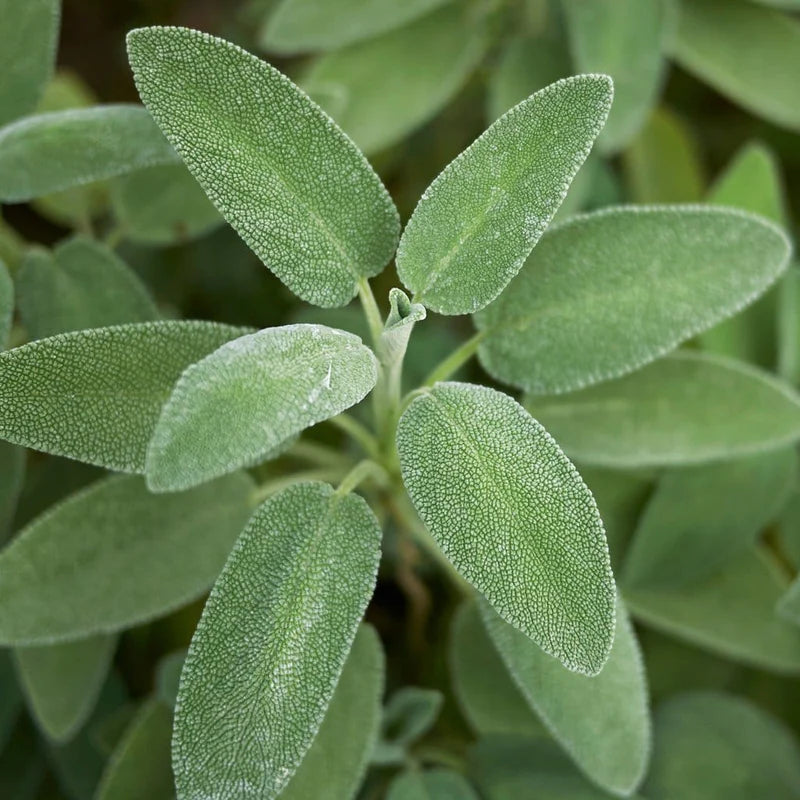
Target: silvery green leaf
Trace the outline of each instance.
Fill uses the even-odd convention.
[[[356,404],[374,387],[378,375],[374,354],[354,335],[320,325],[292,325],[267,329],[233,340],[185,370],[164,406],[149,445],[146,469],[148,484],[153,491],[177,491],[263,460],[289,437]]]
[[[107,674],[118,637],[111,635],[101,635],[62,644],[17,648],[14,652],[20,683],[24,690],[31,713],[44,733],[53,741],[68,741],[83,724],[91,713]]]
[[[800,748],[793,731],[746,699],[715,692],[687,692],[672,697],[658,707],[655,716],[655,747],[652,766],[643,790],[650,800],[707,800],[712,797],[730,800],[754,800],[759,797],[774,800],[795,800],[800,786]]]
[[[644,669],[637,641],[623,603],[618,598],[614,643],[608,660],[600,673],[592,677],[577,674],[566,669],[556,660],[542,651],[533,641],[504,621],[483,601],[479,607],[490,636],[522,694],[556,739],[590,780],[614,794],[629,795],[637,788],[644,776],[650,753],[650,717]]]
[[[443,8],[383,35],[322,56],[314,61],[301,79],[302,88],[315,98],[364,152],[372,153],[394,144],[430,119],[454,96],[481,61],[489,44],[486,23],[476,18],[475,9],[458,2],[448,2]],[[397,8],[407,7],[409,2],[395,4]]]
[[[41,339],[64,332],[155,320],[159,315],[152,299],[136,274],[111,250],[100,243],[79,235],[64,242],[51,253],[41,249],[31,249],[24,258],[17,277],[18,303],[22,323],[31,339]]]
[[[713,355],[680,350],[624,377],[566,395],[527,398],[526,406],[547,428],[570,457],[582,462],[618,468],[699,463],[754,454],[783,447],[800,439],[800,399],[791,387],[768,374],[745,364]]]
[[[14,285],[8,270],[4,262],[0,258],[0,350],[4,349],[9,337],[14,309]]]
[[[742,212],[698,206],[616,207],[574,218],[546,233],[508,290],[475,318],[485,336],[479,351],[481,363],[494,378],[540,394],[569,392],[632,372],[745,306],[766,290],[787,267],[791,249],[785,234],[770,222]]]
[[[673,54],[680,65],[744,108],[774,123],[800,132],[800,88],[795,78],[800,70],[800,22],[790,16],[768,8],[761,8],[747,0],[684,0],[681,4],[679,29],[673,45]]]
[[[602,525],[594,500],[576,470],[548,433],[511,397],[485,387],[461,383],[440,383],[413,400],[400,420],[396,436],[403,480],[413,503],[437,543],[462,576],[483,594],[501,616],[574,671],[590,674],[598,673],[608,657],[614,633],[614,584]]]
[[[26,117],[0,129],[0,201],[13,203],[22,202],[70,187],[120,175],[145,167],[176,162],[178,157],[144,108],[129,103],[45,113]]]
[[[516,275],[560,205],[575,174],[584,161],[609,112],[613,92],[611,80],[604,75],[581,75],[553,83],[510,110],[444,169],[424,193],[403,233],[397,253],[397,270],[402,281],[414,294],[414,300],[441,314],[462,314],[474,312],[491,302]],[[552,130],[558,130],[558,147],[553,147]]]
[[[20,445],[125,472],[144,472],[146,450],[162,407],[185,368],[248,330],[207,322],[166,321],[126,325],[61,334],[0,353],[0,437]]]
[[[133,30],[128,36],[128,51],[139,92],[151,113],[218,210],[262,260],[292,291],[308,302],[325,307],[344,305],[355,295],[359,279],[378,274],[394,254],[399,228],[397,212],[383,185],[357,148],[305,94],[273,67],[224,40],[183,28],[152,27]]]
[[[0,74],[4,77],[0,83],[0,126],[34,110],[51,76],[55,59],[60,17],[60,0],[0,0],[0,18],[4,21],[0,29]]]
[[[183,671],[176,710],[173,762],[179,798],[189,800],[209,797],[266,800],[277,796],[295,773],[323,721],[359,623],[374,588],[380,554],[380,528],[367,503],[358,495],[340,495],[324,483],[300,483],[287,488],[260,506],[247,525],[213,589],[195,633]]]
[[[366,770],[369,753],[377,735],[380,718],[380,701],[384,680],[384,657],[378,636],[372,626],[362,625],[358,631],[320,728],[311,746],[289,783],[280,795],[281,800],[350,800],[355,794]]]
[[[204,487],[179,494],[151,495],[139,477],[118,476],[102,480],[65,500],[34,520],[0,553],[0,643],[8,645],[51,644],[121,630],[163,615],[201,596],[213,582],[248,515],[253,483],[241,472]]]
[[[478,796],[467,780],[459,773],[450,769],[438,768],[430,770],[422,771],[415,769],[408,769],[396,776],[390,785],[386,795],[386,800],[479,800]]]

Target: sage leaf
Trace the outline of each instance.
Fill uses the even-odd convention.
[[[12,279],[4,262],[0,259],[0,350],[5,348],[10,333],[14,307],[14,287]]]
[[[185,370],[163,408],[148,450],[146,472],[149,487],[156,492],[180,490],[262,460],[285,440],[311,426],[341,412],[360,401],[376,385],[377,367],[373,354],[355,335],[318,325],[293,325],[267,329],[233,340]]]
[[[20,317],[31,339],[41,339],[65,332],[122,324],[155,320],[159,316],[153,300],[135,273],[111,250],[100,243],[79,235],[59,245],[51,254],[44,250],[31,249],[23,260],[17,279]]]
[[[384,679],[384,658],[378,636],[372,626],[362,625],[358,630],[327,711],[310,748],[289,783],[279,796],[284,800],[347,800],[355,795],[366,768],[370,749],[376,738],[380,716],[380,700]]]
[[[525,405],[544,424],[570,457],[583,462],[617,468],[699,463],[754,454],[788,445],[800,439],[800,399],[789,386],[768,374],[739,362],[696,352],[680,351],[655,362],[632,374],[567,395],[528,398]]]
[[[568,392],[629,373],[675,348],[678,344],[742,308],[766,290],[786,268],[791,250],[786,236],[770,222],[738,212],[698,206],[630,207],[604,210],[573,219],[546,233],[509,289],[475,318],[479,329],[485,333],[479,352],[481,364],[494,378],[530,391],[543,394]]]
[[[592,496],[575,469],[543,427],[509,396],[485,387],[461,383],[441,383],[412,401],[400,420],[396,436],[403,480],[412,502],[441,549],[463,577],[483,594],[500,615],[573,671],[597,674],[608,657],[614,633],[614,586],[602,524]]]
[[[530,639],[507,623],[486,603],[478,604],[489,634],[526,701],[540,716],[555,738],[588,777],[607,791],[621,795],[630,795],[643,779],[650,755],[650,719],[644,669],[638,645],[623,603],[618,598],[616,613],[616,629],[613,647],[606,664],[598,675],[591,677],[571,672],[542,650]]]
[[[432,728],[439,716],[444,698],[440,691],[411,686],[406,686],[394,692],[384,707],[380,735],[373,751],[371,762],[376,765],[402,765],[406,763],[409,748]]]
[[[399,774],[391,783],[386,796],[387,800],[479,800],[478,795],[462,775],[451,769],[439,768],[423,771],[409,769]]]
[[[125,325],[61,334],[0,353],[0,437],[20,445],[125,472],[144,472],[146,451],[162,407],[185,367],[247,331],[214,323],[167,321]]]
[[[219,211],[260,258],[293,292],[308,302],[325,307],[344,305],[355,295],[359,279],[379,273],[393,255],[399,230],[399,218],[387,191],[360,152],[329,118],[280,72],[241,49],[221,39],[188,29],[151,27],[134,30],[128,36],[128,52],[139,92],[150,112]]]
[[[178,158],[145,109],[131,103],[52,112],[25,117],[0,130],[0,201],[14,203],[27,201],[53,192],[120,175],[143,167],[176,162]]]
[[[781,598],[777,607],[778,612],[783,618],[800,626],[800,581],[796,578],[786,592]]]
[[[18,648],[14,652],[20,683],[24,690],[30,710],[38,725],[51,740],[65,741],[71,738],[91,714],[107,674],[117,641],[116,635],[102,635],[63,644]]]
[[[238,473],[196,490],[178,494],[150,495],[139,477],[117,476],[97,482],[62,502],[29,524],[0,554],[0,643],[8,645],[51,644],[121,630],[162,615],[201,596],[215,580],[237,535],[248,516],[252,481],[245,475]]]
[[[556,82],[511,109],[441,172],[423,195],[402,235],[397,254],[397,269],[402,282],[414,293],[414,300],[443,315],[473,313],[492,301],[518,272],[566,195],[567,188],[585,159],[608,114],[613,92],[610,78],[600,75],[582,75]],[[552,131],[558,130],[558,148],[552,148]]]
[[[284,490],[260,506],[247,525],[213,589],[194,636],[183,671],[176,710],[173,759],[178,795],[184,800],[207,797],[268,800],[277,796],[295,773],[323,721],[359,623],[374,588],[380,552],[380,526],[365,501],[357,495],[340,495],[324,483],[299,483]]]
[[[688,692],[671,697],[658,708],[655,717],[655,748],[652,766],[643,791],[650,800],[705,800],[712,797],[740,800],[763,798],[789,800],[797,797],[800,784],[800,748],[794,734],[785,725],[745,699],[714,692]]]

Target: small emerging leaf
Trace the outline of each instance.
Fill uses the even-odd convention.
[[[382,765],[395,764],[402,765],[406,761],[408,748],[426,734],[435,723],[440,713],[444,697],[439,690],[409,686],[396,690],[386,703],[383,713],[380,737],[372,756],[372,763]]]

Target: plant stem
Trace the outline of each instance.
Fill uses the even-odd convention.
[[[431,386],[440,381],[446,380],[470,359],[474,355],[483,339],[487,336],[485,331],[478,331],[468,340],[440,363],[426,378],[423,385],[427,386]]]
[[[362,277],[359,281],[358,286],[359,298],[368,323],[374,347],[378,348],[383,328],[383,319],[369,283],[367,279]]]
[[[346,469],[352,463],[353,459],[327,446],[317,442],[308,440],[299,440],[289,448],[285,455],[289,457],[309,462],[320,467],[341,468]]]
[[[341,414],[327,420],[355,440],[370,457],[376,460],[380,461],[380,450],[378,441],[372,432],[350,415],[345,414]]]
[[[342,495],[348,494],[355,490],[365,479],[372,478],[381,485],[385,486],[388,485],[388,476],[385,470],[376,462],[370,459],[364,459],[357,464],[344,476],[337,489],[337,494]]]
[[[329,468],[325,469],[316,469],[296,472],[288,475],[284,475],[267,481],[256,488],[251,496],[252,505],[257,506],[276,493],[296,483],[306,481],[336,481],[341,477],[343,470]]]

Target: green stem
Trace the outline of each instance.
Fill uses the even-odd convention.
[[[374,459],[380,460],[380,450],[378,440],[365,426],[349,415],[345,414],[341,414],[326,421],[333,424],[356,441],[367,454]]]
[[[486,331],[479,331],[441,362],[427,377],[424,382],[424,386],[431,386],[440,381],[445,381],[450,377],[474,355],[483,339],[486,337]]]
[[[323,444],[308,440],[299,440],[291,446],[285,455],[292,458],[309,462],[320,467],[339,468],[347,469],[352,463],[353,459]]]
[[[110,249],[115,249],[125,237],[125,227],[120,224],[116,224],[109,230],[104,239],[104,244]]]
[[[384,486],[388,485],[389,480],[386,471],[377,463],[369,459],[364,459],[357,464],[345,475],[336,491],[340,495],[345,495],[351,493],[365,480],[372,477],[379,485]]]
[[[257,487],[251,496],[251,502],[253,506],[257,506],[273,495],[298,482],[311,481],[318,481],[335,482],[341,477],[343,470],[327,468],[328,469],[316,469],[296,472],[288,475],[284,475],[265,482]]]
[[[358,286],[359,298],[368,323],[374,347],[378,348],[383,328],[383,319],[374,296],[371,288],[367,279],[362,277],[359,281]]]

